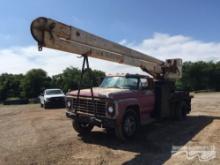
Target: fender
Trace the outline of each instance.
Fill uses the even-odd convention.
[[[139,102],[136,98],[125,98],[127,99],[122,99],[115,102],[117,114],[118,115],[117,118],[117,123],[121,123],[123,119],[124,113],[125,115],[126,109],[130,106],[136,106],[140,107]]]

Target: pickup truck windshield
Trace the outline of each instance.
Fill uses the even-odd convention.
[[[45,93],[48,95],[61,94],[62,94],[64,93],[60,90],[47,90]]]
[[[106,77],[101,84],[100,87],[105,88],[114,88],[129,89],[137,89],[138,87],[138,80],[137,78],[123,77]]]

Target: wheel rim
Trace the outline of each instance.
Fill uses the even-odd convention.
[[[127,136],[131,136],[135,133],[136,129],[136,121],[134,117],[130,116],[129,116],[125,119],[124,124],[124,130]]]

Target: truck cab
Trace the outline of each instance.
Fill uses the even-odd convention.
[[[137,129],[139,125],[147,123],[151,118],[151,114],[154,110],[155,104],[155,96],[153,87],[152,83],[153,79],[149,77],[144,75],[130,74],[123,74],[119,75],[112,75],[106,76],[100,86],[93,88],[93,99],[90,89],[85,89],[81,90],[78,99],[77,96],[78,91],[72,91],[67,94],[66,99],[66,104],[67,110],[66,114],[69,118],[73,119],[73,125],[74,129],[80,133],[90,132],[94,125],[101,127],[105,127],[108,132],[114,130],[121,138],[125,138],[133,136]]]

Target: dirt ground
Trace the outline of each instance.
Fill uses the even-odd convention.
[[[65,117],[65,109],[55,109],[45,110],[41,109],[39,105],[35,104],[31,105],[9,106],[0,105],[0,165],[9,164],[29,164],[33,165],[42,164],[75,164],[79,165],[94,164],[99,164],[103,165],[108,164],[135,164],[139,165],[144,164],[208,164],[220,164],[220,156],[219,152],[220,144],[220,93],[205,93],[201,94],[196,94],[192,102],[192,112],[186,120],[181,122],[167,121],[156,122],[144,127],[133,141],[120,143],[114,136],[107,135],[103,129],[95,128],[89,137],[80,137],[72,128],[70,120]],[[197,145],[210,145],[215,147],[216,154],[216,158],[209,161],[199,161],[198,157],[188,160],[185,153],[181,153],[171,154],[172,146],[195,146]]]

